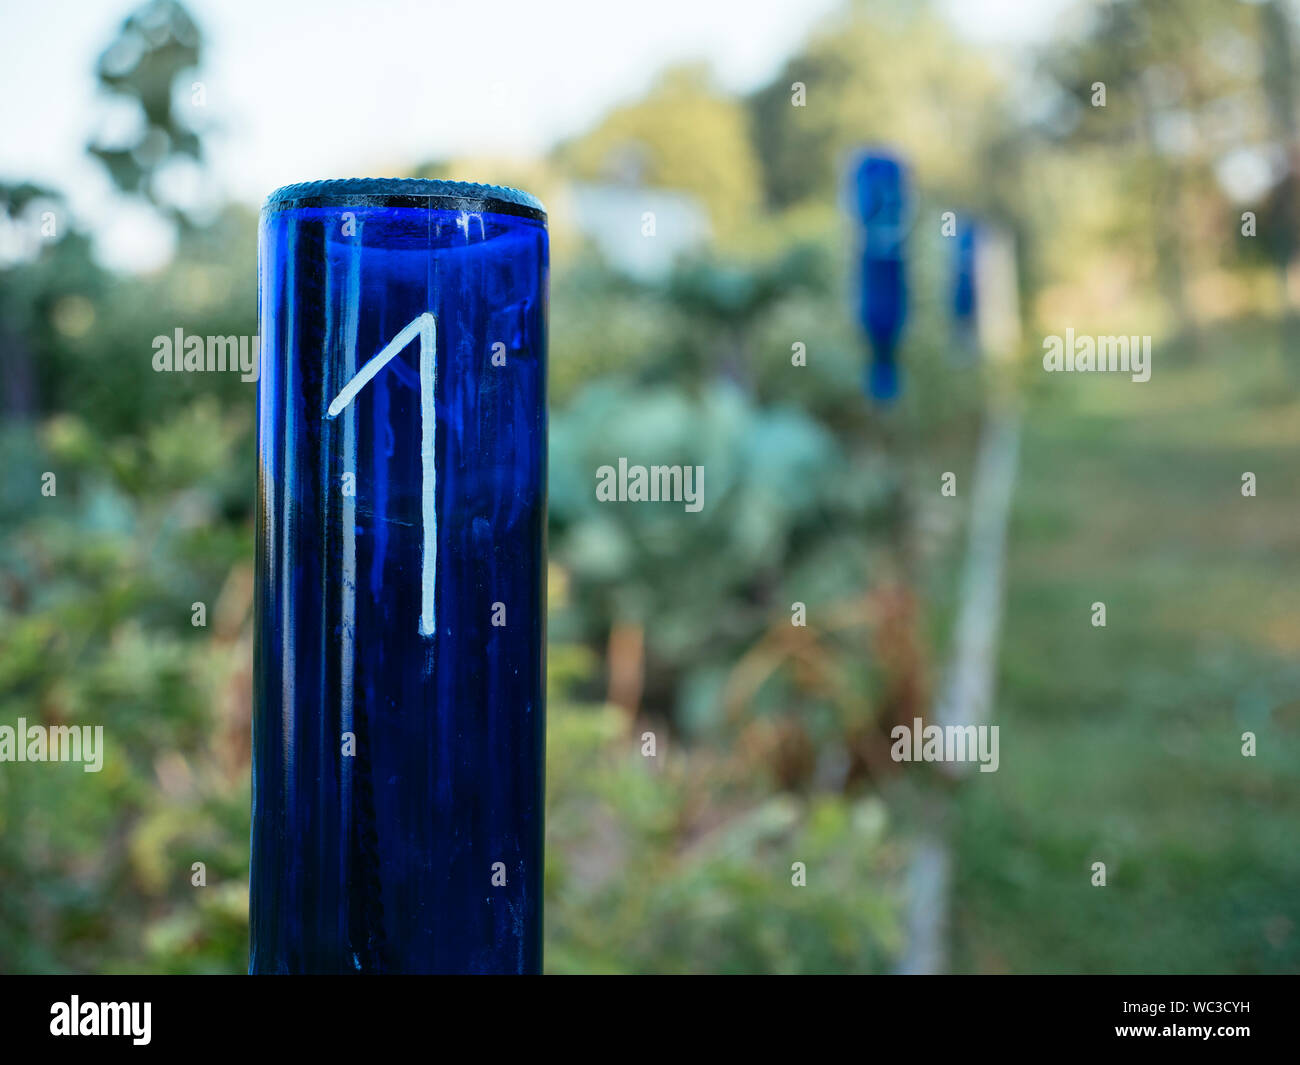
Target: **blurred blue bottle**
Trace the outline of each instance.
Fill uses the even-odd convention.
[[[904,239],[910,223],[906,171],[900,160],[887,154],[873,153],[860,156],[852,166],[852,208],[862,228],[859,285],[859,321],[871,344],[874,356],[865,381],[867,392],[880,402],[894,400],[900,389],[900,374],[897,362],[897,349],[907,315],[907,284],[904,259]]]
[[[959,226],[951,242],[951,309],[955,344],[954,350],[970,361],[978,355],[977,285],[977,248],[980,237],[978,225],[968,221]]]
[[[543,207],[525,192],[456,182],[364,179],[294,185],[271,195],[260,224],[260,366],[250,971],[255,973],[538,972],[541,966],[543,825],[546,406],[548,237]]]

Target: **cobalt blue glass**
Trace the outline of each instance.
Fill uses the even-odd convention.
[[[278,190],[261,215],[259,261],[261,361],[258,400],[258,483],[250,973],[530,973],[540,971],[542,916],[548,235],[540,202],[517,190],[456,182],[364,179],[308,183]]]
[[[974,222],[967,221],[957,233],[952,243],[951,262],[951,299],[953,330],[957,350],[968,357],[977,351],[977,298],[977,247],[979,239],[979,228]]]
[[[872,346],[874,356],[865,381],[867,391],[874,398],[885,403],[896,397],[901,385],[896,355],[907,312],[907,285],[904,256],[906,231],[909,224],[905,166],[898,159],[883,153],[862,155],[852,167],[853,209],[862,227],[858,319]]]

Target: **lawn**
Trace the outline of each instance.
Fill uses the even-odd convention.
[[[976,972],[1268,972],[1300,970],[1300,462],[1300,392],[1275,351],[1276,329],[1242,323],[1204,337],[1199,347],[1156,344],[1151,381],[1140,385],[1120,376],[1034,375],[1026,412],[1019,479],[1008,546],[1007,595],[995,719],[1001,726],[1001,769],[972,776],[956,800],[953,969]],[[1244,499],[1241,477],[1254,472],[1258,495]],[[1242,733],[1257,737],[1257,756],[1242,756]],[[1092,626],[1094,602],[1106,603],[1106,627]],[[1093,886],[1093,862],[1106,863],[1106,886]]]

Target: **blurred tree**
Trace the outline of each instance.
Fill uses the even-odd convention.
[[[0,269],[0,405],[11,428],[35,415],[40,401],[37,377],[38,355],[52,309],[71,306],[65,301],[80,298],[78,294],[98,288],[102,279],[90,259],[88,238],[73,227],[63,196],[49,188],[24,181],[12,184],[0,183],[0,217],[8,230],[18,236],[19,251],[14,260]]]
[[[614,109],[593,129],[556,149],[557,162],[581,179],[682,190],[694,194],[706,206],[718,235],[726,241],[750,223],[761,196],[758,167],[750,141],[747,116],[743,108],[715,88],[704,66],[684,66],[668,70],[642,100]]]
[[[1054,41],[1042,54],[1039,72],[1062,93],[1058,108],[1047,113],[1039,129],[1074,154],[1093,148],[1089,187],[1103,185],[1125,193],[1110,199],[1117,209],[1105,238],[1115,251],[1142,254],[1134,234],[1145,234],[1158,288],[1176,325],[1195,332],[1194,299],[1189,291],[1190,275],[1211,266],[1222,253],[1224,229],[1230,215],[1212,168],[1226,149],[1265,137],[1259,114],[1243,104],[1257,87],[1253,68],[1239,59],[1252,34],[1247,5],[1201,0],[1173,4],[1158,0],[1107,0],[1090,7],[1081,33]],[[1078,242],[1075,234],[1055,234],[1061,245]]]
[[[1005,87],[983,54],[957,39],[951,26],[937,17],[930,2],[855,0],[784,63],[780,75],[747,99],[767,202],[778,209],[813,198],[834,202],[840,193],[841,170],[850,151],[873,142],[887,143],[907,158],[938,196],[961,194],[963,201],[982,207],[992,203],[1016,203],[1004,170],[993,170],[990,154],[1012,127],[1002,99]],[[971,181],[972,174],[999,173],[999,181]],[[794,84],[805,86],[801,100],[795,100]]]
[[[1277,215],[1268,231],[1268,245],[1273,252],[1285,311],[1281,323],[1282,349],[1292,352],[1300,351],[1300,338],[1297,334],[1297,301],[1294,291],[1300,280],[1296,275],[1296,257],[1300,242],[1300,131],[1297,124],[1293,16],[1291,9],[1278,0],[1265,0],[1259,7],[1258,33],[1262,55],[1262,78],[1274,137],[1280,147],[1286,170],[1275,190],[1273,207]]]
[[[199,134],[183,119],[175,104],[176,80],[181,73],[199,66],[201,59],[201,41],[198,28],[179,0],[150,0],[126,18],[117,37],[101,55],[95,70],[101,87],[115,99],[135,105],[137,119],[134,131],[108,140],[102,132],[93,139],[87,150],[104,164],[117,188],[143,197],[181,225],[189,223],[185,212],[166,198],[159,181],[169,164],[186,159],[198,164],[202,155]]]

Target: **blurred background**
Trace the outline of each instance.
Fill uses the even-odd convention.
[[[1300,398],[1297,8],[1288,0],[902,2],[402,3],[50,0],[0,17],[0,723],[105,724],[105,767],[0,763],[0,971],[235,972],[246,970],[255,386],[234,375],[154,373],[155,335],[256,335],[256,220],[259,201],[280,184],[334,176],[421,176],[516,184],[544,199],[552,227],[547,969],[557,972],[889,972],[906,966],[920,928],[940,943],[947,968],[973,972],[1295,971],[1300,968],[1300,551]],[[891,726],[928,716],[952,652],[978,437],[991,401],[1014,394],[1024,413],[1007,549],[1005,617],[996,664],[1000,770],[959,781],[889,758]],[[910,187],[902,395],[886,406],[862,394],[868,346],[856,323],[857,229],[844,195],[847,162],[865,146],[905,161]],[[1014,246],[1021,330],[981,353],[961,313],[959,239],[978,218]],[[596,506],[594,472],[613,455],[706,466],[706,508]],[[1152,379],[1043,373],[1041,340],[1065,332],[1153,336]],[[919,860],[942,807],[942,891],[931,891]]]

